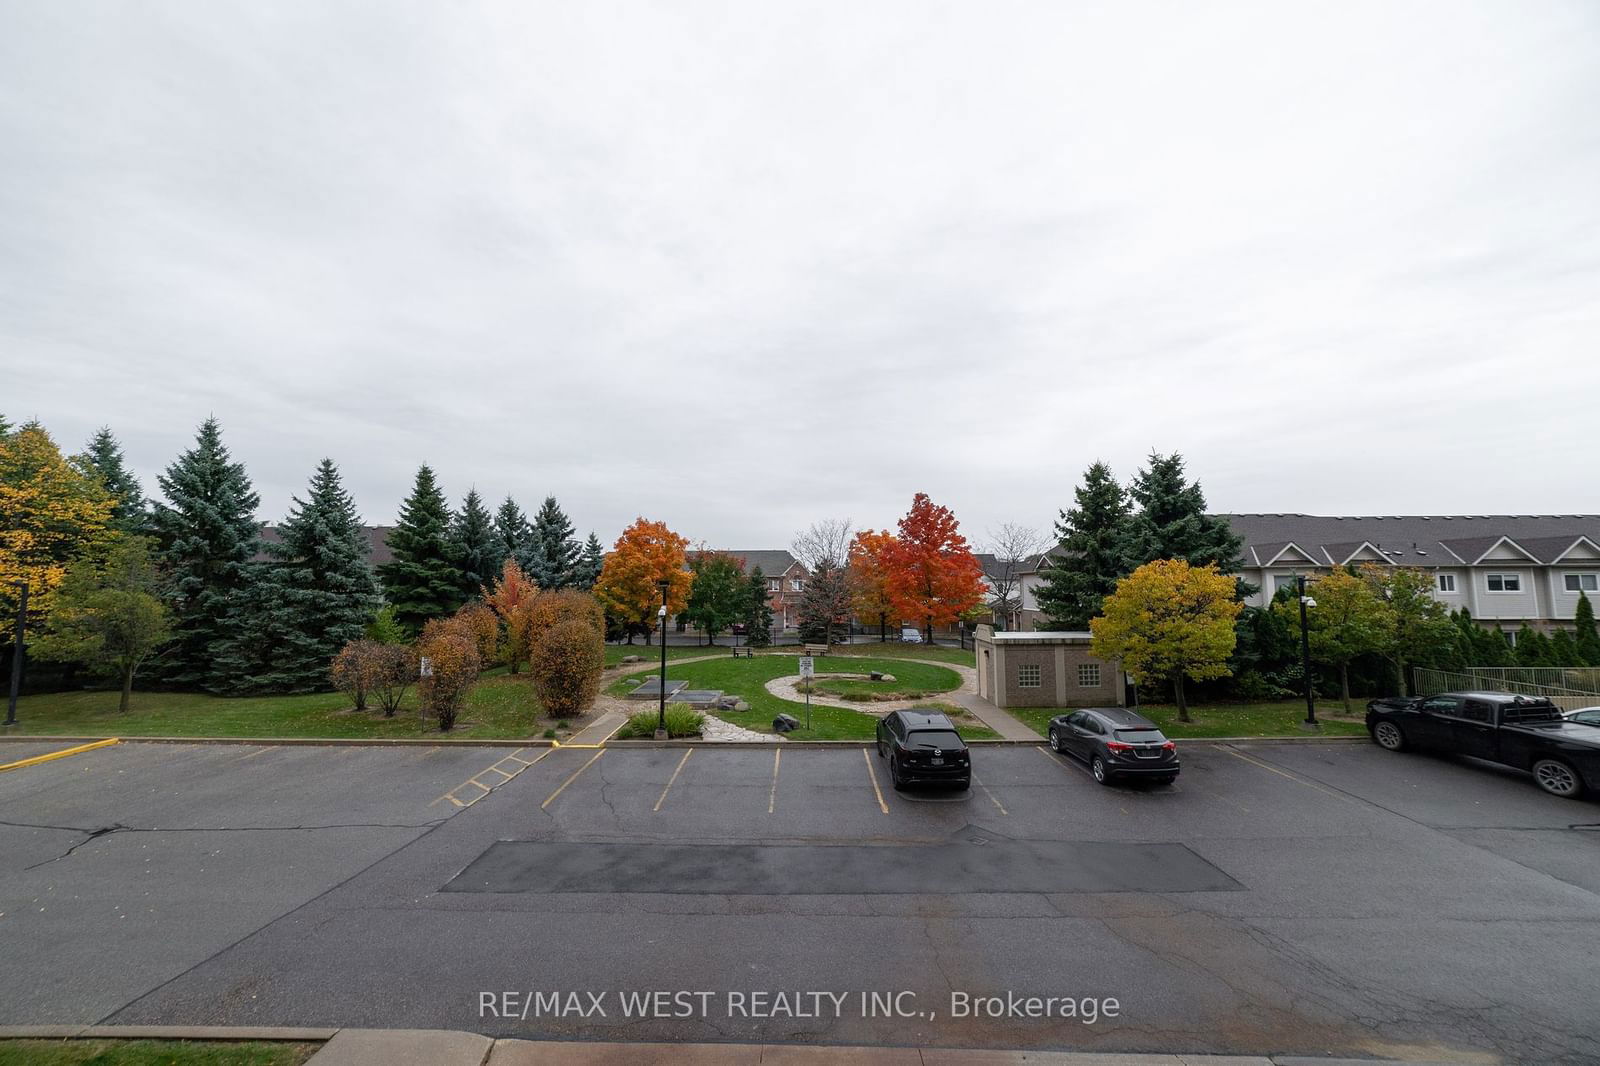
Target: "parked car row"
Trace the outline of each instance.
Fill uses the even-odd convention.
[[[1542,790],[1560,798],[1577,798],[1589,790],[1600,791],[1600,706],[1564,712],[1547,699],[1499,692],[1457,692],[1410,698],[1377,699],[1369,702],[1365,721],[1371,738],[1380,747],[1393,752],[1420,749],[1464,755],[1527,771]],[[1052,751],[1081,761],[1100,785],[1138,780],[1170,785],[1181,772],[1177,746],[1153,721],[1127,708],[1085,708],[1057,715],[1048,723],[1047,738]],[[972,779],[971,752],[948,717],[937,710],[912,708],[883,715],[876,727],[877,754],[887,762],[890,781],[897,790],[918,783],[940,783],[968,789]]]

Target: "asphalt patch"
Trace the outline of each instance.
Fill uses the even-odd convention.
[[[847,894],[1103,893],[1126,892],[1169,893],[1243,890],[1237,881],[1181,843],[1074,842],[958,839],[939,844],[873,845],[640,844],[504,841],[496,842],[446,885],[443,891],[475,893],[607,893],[784,895]]]

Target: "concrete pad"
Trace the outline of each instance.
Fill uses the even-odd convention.
[[[308,1066],[483,1066],[495,1042],[478,1034],[440,1030],[403,1030],[343,1029],[308,1060]]]
[[[761,1045],[694,1044],[527,1041],[515,1039],[503,1039],[496,1042],[487,1066],[612,1066],[675,1066],[687,1062],[702,1066],[757,1066],[763,1062]]]

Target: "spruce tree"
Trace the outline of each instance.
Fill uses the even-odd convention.
[[[233,692],[310,692],[327,690],[330,663],[345,643],[362,637],[381,599],[375,575],[368,560],[369,546],[353,501],[332,461],[324,458],[310,482],[307,499],[294,498],[292,510],[278,530],[279,540],[265,544],[268,561],[262,568],[232,657],[243,665]]]
[[[593,588],[598,581],[604,565],[604,554],[600,541],[592,531],[588,537],[577,565],[575,587],[587,590]]]
[[[11,429],[11,424],[6,418],[3,413],[0,413],[0,441],[9,436]]]
[[[1550,642],[1541,632],[1534,630],[1525,623],[1517,633],[1515,648],[1517,665],[1528,667],[1536,667],[1554,665],[1551,661]]]
[[[577,565],[582,548],[576,540],[573,526],[553,496],[546,498],[533,520],[530,549],[524,569],[529,577],[543,589],[565,588],[577,584]]]
[[[400,624],[411,633],[419,632],[426,621],[452,613],[462,604],[460,573],[452,557],[450,538],[450,511],[429,465],[420,466],[411,493],[402,505],[398,522],[387,538],[394,559],[377,568],[388,599]]]
[[[513,559],[524,569],[530,546],[531,530],[525,515],[509,494],[495,513],[494,530],[498,540],[502,559]]]
[[[90,441],[83,457],[84,462],[105,488],[115,502],[112,517],[112,526],[121,531],[138,534],[146,531],[149,518],[147,504],[138,480],[126,467],[123,454],[119,443],[108,427],[102,427]]]
[[[158,556],[169,577],[175,638],[164,657],[163,681],[174,686],[226,691],[233,685],[231,652],[236,648],[259,564],[255,560],[260,550],[259,525],[254,515],[259,502],[243,465],[232,461],[215,418],[208,418],[199,429],[194,447],[180,456],[158,480],[167,502],[156,502],[151,520],[158,544]]]
[[[760,567],[756,565],[747,580],[747,605],[744,620],[746,627],[746,642],[751,647],[766,647],[771,645],[773,613],[770,606],[767,580]]]
[[[1130,519],[1121,549],[1123,573],[1129,573],[1148,562],[1163,559],[1180,559],[1194,566],[1216,565],[1224,574],[1237,573],[1241,567],[1242,540],[1225,520],[1207,515],[1205,498],[1199,483],[1186,481],[1183,458],[1178,452],[1166,457],[1153,452],[1130,486],[1129,495],[1138,506],[1138,513]]]
[[[1600,667],[1600,632],[1597,632],[1595,615],[1591,602],[1585,594],[1580,592],[1575,614],[1575,644],[1583,665]]]
[[[1557,629],[1549,638],[1549,665],[1559,667],[1576,667],[1585,665],[1572,633],[1565,629]]]
[[[473,599],[500,574],[505,556],[491,516],[474,488],[466,496],[462,509],[453,516],[450,531],[451,550],[459,573],[459,587],[463,600]]]
[[[1038,604],[1047,617],[1046,628],[1061,630],[1087,630],[1090,619],[1099,614],[1103,599],[1113,591],[1116,581],[1125,573],[1122,569],[1122,549],[1130,517],[1130,506],[1126,495],[1105,463],[1097,461],[1087,469],[1082,485],[1075,489],[1075,508],[1061,511],[1055,526],[1059,549],[1037,592]]]

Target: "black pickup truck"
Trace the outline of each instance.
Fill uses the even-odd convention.
[[[1415,747],[1470,756],[1532,772],[1536,783],[1547,792],[1565,798],[1578,798],[1587,789],[1600,789],[1600,728],[1565,721],[1560,710],[1548,700],[1499,692],[1460,692],[1413,698],[1387,698],[1369,702],[1365,721],[1374,742],[1389,751],[1400,751]]]

